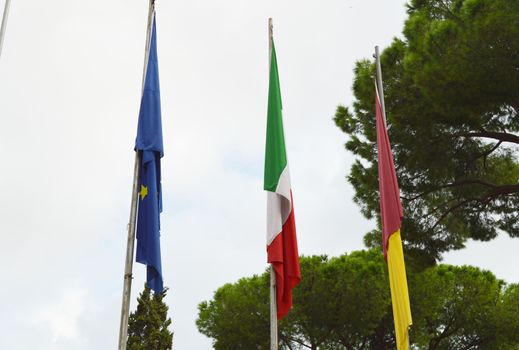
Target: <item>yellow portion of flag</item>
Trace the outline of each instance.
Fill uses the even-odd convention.
[[[397,346],[397,350],[409,350],[409,344],[408,330],[412,323],[407,281],[400,230],[398,230],[390,236],[388,246],[387,255],[387,259],[389,274],[393,313]]]

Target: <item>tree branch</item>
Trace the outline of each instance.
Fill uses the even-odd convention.
[[[427,350],[434,350],[438,348],[440,344],[443,339],[447,338],[456,332],[459,328],[459,327],[450,328],[453,327],[456,319],[454,314],[449,319],[448,323],[446,324],[444,329],[437,337],[432,339],[429,343],[429,349]]]
[[[409,201],[413,201],[433,192],[437,191],[441,189],[461,186],[478,184],[484,186],[492,188],[495,188],[499,186],[483,180],[477,179],[465,179],[463,180],[457,181],[436,187],[432,189],[419,194],[416,196],[409,199]]]
[[[482,345],[483,341],[477,336],[475,338],[462,348],[459,350],[469,350],[474,348],[475,346]]]
[[[309,349],[311,349],[313,348],[302,341],[296,338],[294,338],[287,336],[281,336],[284,338],[285,342],[285,343],[294,342],[300,345]]]
[[[339,344],[340,343],[348,350],[352,349],[353,350],[354,348],[346,339],[345,337],[340,334],[338,336],[339,340]]]
[[[503,141],[500,140],[500,141],[495,144],[494,147],[493,147],[489,150],[488,151],[481,154],[473,160],[476,160],[482,157],[486,157],[485,158],[495,151],[498,147],[499,148]]]
[[[286,337],[281,336],[281,338],[283,342],[289,349],[290,350],[294,350],[294,347],[293,349],[291,342],[286,339],[284,338]]]
[[[494,186],[492,190],[482,197],[471,197],[464,200],[446,210],[436,222],[431,229],[435,229],[440,223],[446,217],[451,213],[455,211],[459,208],[471,202],[480,202],[484,206],[488,205],[489,202],[499,196],[508,194],[519,193],[519,184],[513,184],[515,185],[510,185]]]
[[[510,103],[510,104],[517,114],[519,115],[519,102],[514,102]]]
[[[460,136],[469,137],[476,137],[489,138],[497,140],[504,142],[509,142],[519,144],[519,136],[517,135],[505,132],[494,132],[482,130],[478,132],[471,132],[463,134]]]

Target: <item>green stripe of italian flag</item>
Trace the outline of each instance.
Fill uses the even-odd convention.
[[[274,44],[272,42],[272,51],[270,69],[267,128],[265,163],[264,188],[267,192],[267,244],[268,262],[272,264],[276,275],[276,288],[277,316],[279,320],[285,316],[292,306],[292,290],[299,282],[301,278],[300,271],[293,203],[288,163],[286,153],[282,115],[282,107],[277,62]]]

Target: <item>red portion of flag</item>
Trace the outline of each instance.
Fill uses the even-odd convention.
[[[301,280],[295,222],[293,205],[290,214],[282,228],[282,233],[281,231],[267,248],[268,256],[268,262],[273,265],[276,276],[276,288],[277,316],[278,320],[284,318],[288,313],[292,305],[292,290]]]
[[[382,110],[378,96],[376,96],[376,121],[377,137],[378,159],[379,190],[380,192],[380,205],[382,224],[383,248],[385,258],[387,258],[387,252],[389,237],[400,228],[403,215],[403,211],[400,199],[400,193],[395,170],[393,158],[385,122],[383,116]]]

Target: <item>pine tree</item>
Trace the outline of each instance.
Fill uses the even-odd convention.
[[[146,286],[138,298],[138,303],[137,310],[131,313],[129,318],[127,348],[129,350],[172,350],[173,332],[168,329],[172,321],[167,315],[169,307],[163,301],[168,289],[166,287],[161,294],[152,294],[150,289]]]
[[[488,241],[506,233],[512,237],[519,237],[519,98],[518,94],[519,74],[517,53],[519,49],[519,0],[410,0],[408,7],[408,18],[404,26],[404,38],[396,39],[381,54],[388,130],[394,157],[404,212],[402,235],[406,249],[406,259],[412,255],[431,265],[440,260],[445,252],[463,248],[468,240]],[[347,134],[346,148],[357,157],[350,170],[348,180],[355,189],[354,200],[367,218],[379,217],[379,194],[376,146],[374,73],[376,69],[373,61],[363,59],[357,63],[354,73],[352,108],[339,106],[335,119],[337,126]],[[375,230],[365,235],[365,242],[370,247],[380,246],[380,230]]]

